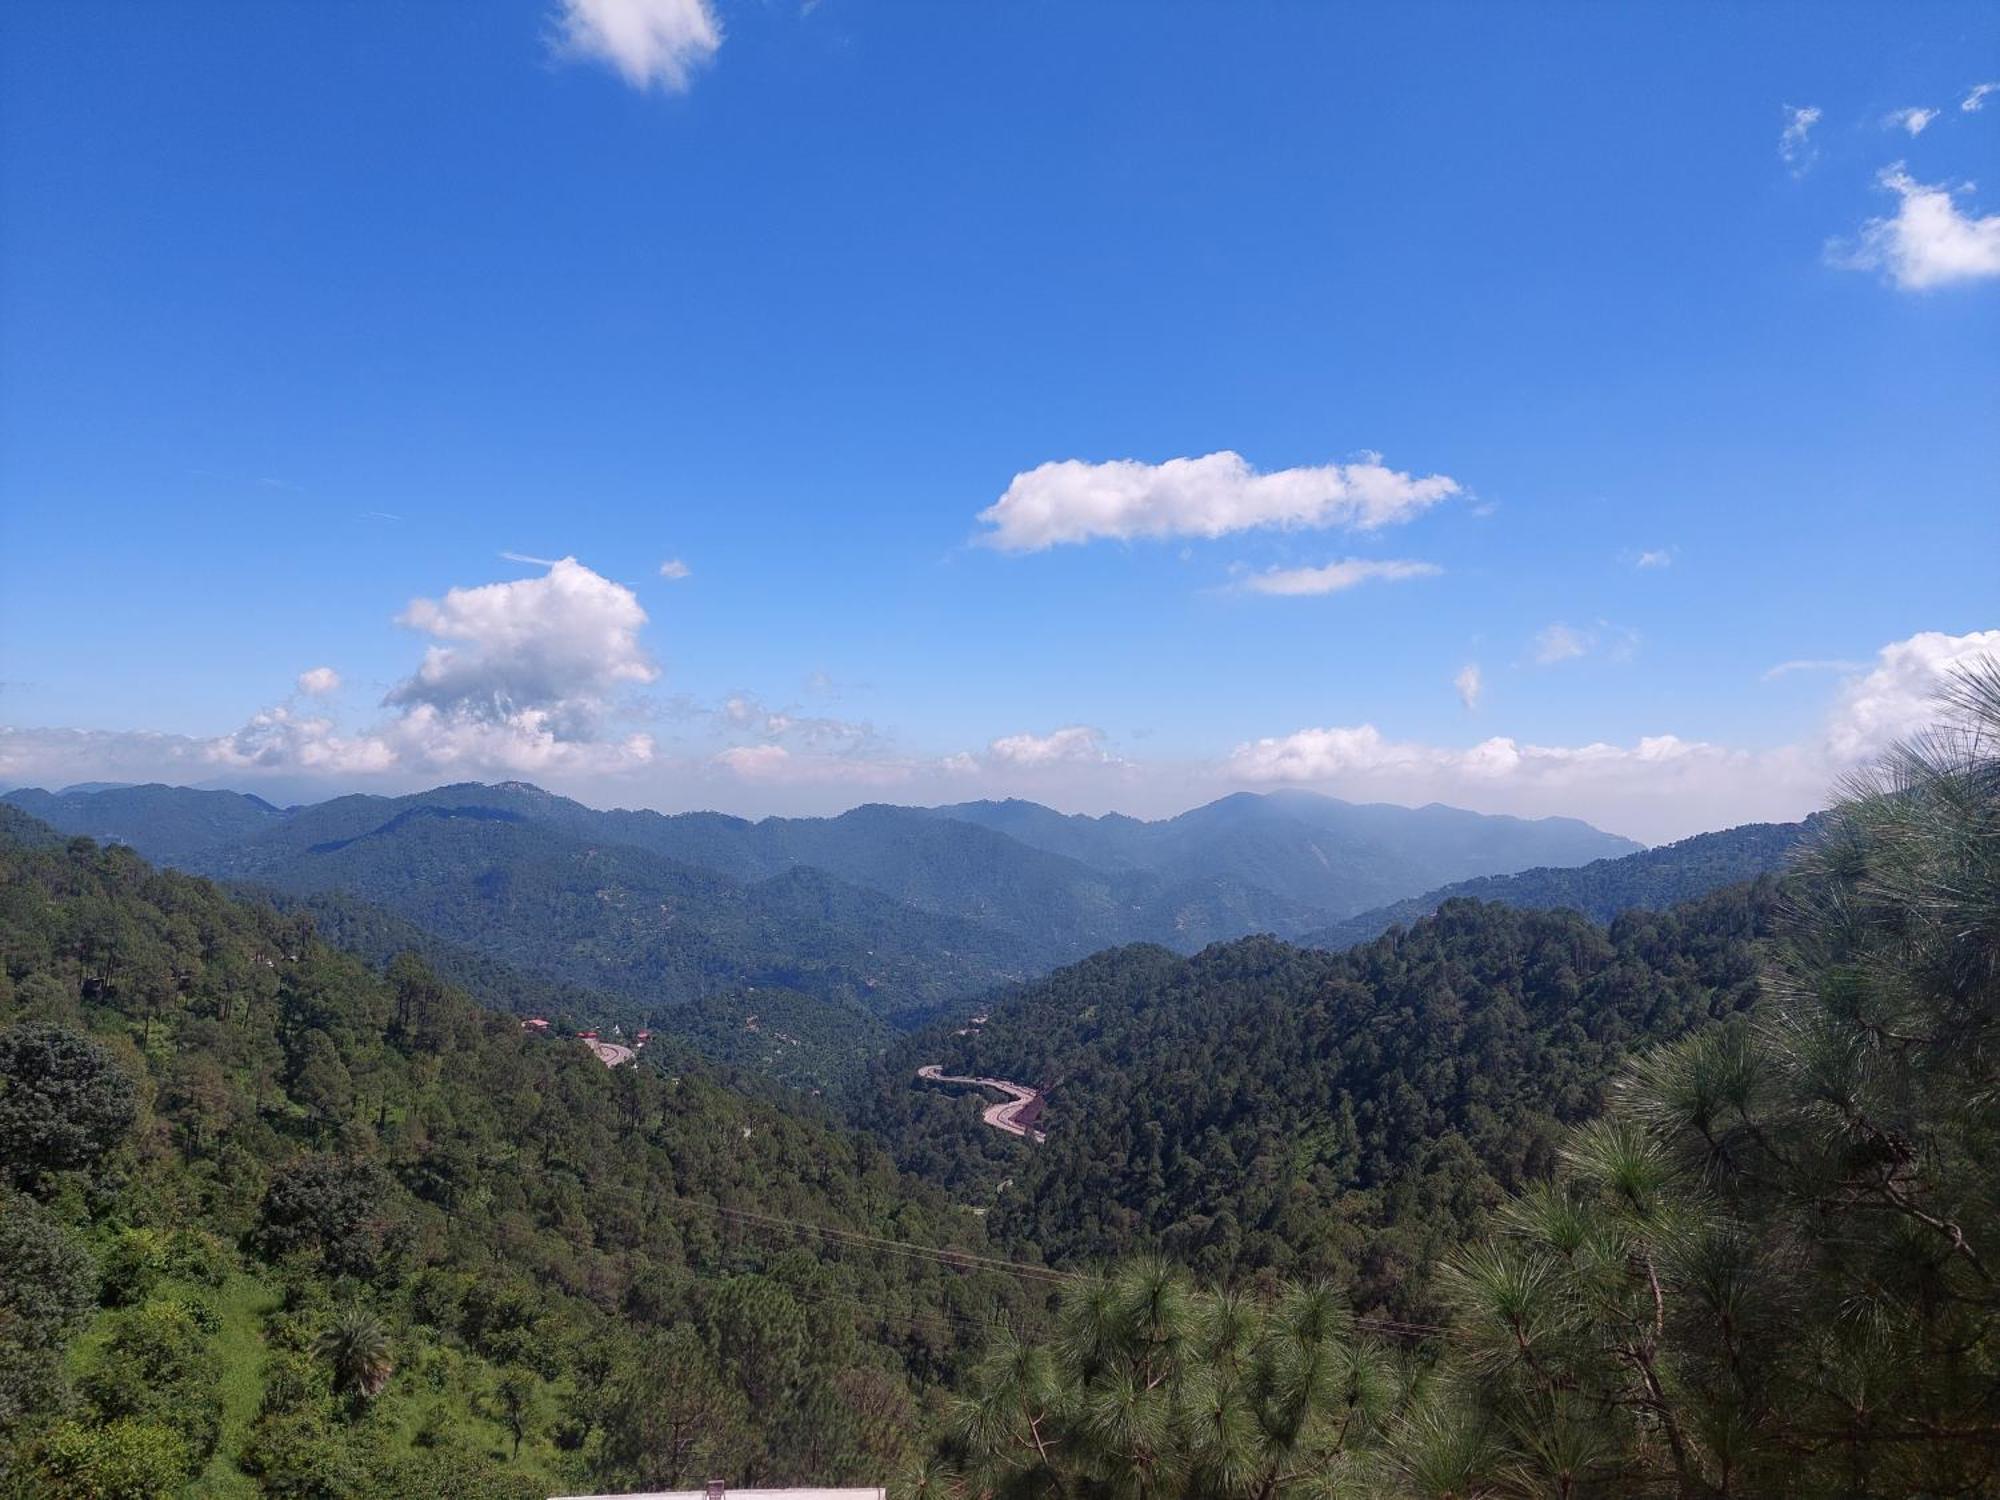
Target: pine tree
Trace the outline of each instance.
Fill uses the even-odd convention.
[[[1422,1491],[1440,1494],[1426,1456],[1454,1444],[1469,1454],[1455,1492],[1721,1496],[1990,1494],[2000,1479],[2000,828],[2000,665],[1961,679],[1945,726],[1893,752],[1876,772],[1854,782],[1793,875],[1780,950],[1756,1014],[1638,1058],[1607,1116],[1571,1137],[1559,1180],[1518,1197],[1494,1238],[1456,1258],[1447,1280],[1456,1315],[1452,1380],[1402,1446],[1404,1473]]]

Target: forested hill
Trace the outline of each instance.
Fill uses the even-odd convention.
[[[860,1108],[911,1166],[970,1190],[1010,1175],[987,1221],[996,1238],[1077,1264],[1155,1247],[1216,1281],[1261,1269],[1330,1274],[1353,1287],[1359,1304],[1422,1310],[1426,1269],[1506,1191],[1551,1168],[1563,1127],[1598,1110],[1606,1082],[1630,1048],[1743,1012],[1757,994],[1758,942],[1775,902],[1769,879],[1659,914],[1631,913],[1604,930],[1582,917],[1455,900],[1409,929],[1340,955],[1255,938],[1214,947],[1188,959],[1145,946],[1107,953],[1060,971],[995,1007],[984,1027],[960,1035],[944,1029],[911,1038],[885,1060]],[[1003,1077],[1047,1089],[1047,1143],[1031,1149],[997,1143],[964,1097],[911,1087],[910,1072],[929,1061],[954,1074]]]
[[[153,870],[128,849],[50,840],[15,814],[0,838],[0,1277],[0,1492],[54,1496],[205,1495],[524,1497],[591,1489],[675,1487],[707,1477],[875,1482],[898,1461],[927,1390],[962,1362],[966,1331],[1036,1314],[1019,1278],[869,1250],[745,1213],[944,1246],[982,1246],[980,1221],[897,1171],[884,1150],[803,1107],[744,1092],[703,1066],[604,1068],[577,1044],[532,1038],[404,959],[384,977],[318,942],[307,920],[232,899],[206,881]]]
[[[1120,815],[1069,816],[1020,800],[974,802],[936,809],[937,814],[1005,832],[1021,842],[1066,855],[1097,868],[1146,870],[1171,881],[1222,877],[1324,909],[1358,910],[1378,903],[1397,888],[1411,894],[1443,883],[1537,866],[1567,866],[1635,851],[1639,844],[1568,817],[1530,819],[1477,813],[1441,805],[1358,804],[1300,789],[1262,793],[1235,793],[1168,819],[1145,821]]]
[[[1296,939],[1303,946],[1340,950],[1371,939],[1397,925],[1407,925],[1459,898],[1489,901],[1526,909],[1572,909],[1605,924],[1627,910],[1661,910],[1740,882],[1782,870],[1824,819],[1817,813],[1801,822],[1751,824],[1694,836],[1668,845],[1572,867],[1543,867],[1463,881],[1351,917]]]
[[[836,817],[747,820],[710,813],[602,812],[523,783],[447,786],[404,797],[350,796],[282,811],[253,796],[161,786],[9,792],[7,799],[69,832],[116,840],[183,869],[299,894],[337,892],[391,911],[447,944],[475,944],[523,969],[663,1008],[753,984],[782,986],[891,1015],[935,1005],[1117,945],[1148,940],[1185,952],[1252,931],[1296,935],[1363,908],[1463,877],[1622,853],[1630,843],[1573,820],[1490,817],[1439,807],[1357,806],[1300,792],[1231,796],[1168,820],[1070,819],[1030,803],[974,804],[936,809],[867,805]]]
[[[657,1015],[676,1005],[752,985],[787,987],[891,1015],[1036,973],[1047,966],[1040,946],[987,925],[921,910],[809,867],[747,883],[674,861],[637,846],[592,841],[518,815],[508,806],[426,800],[353,832],[320,838],[334,818],[306,815],[276,831],[284,837],[254,840],[208,862],[216,873],[294,893],[339,892],[387,909],[454,945],[469,946],[524,970],[617,994]]]
[[[64,832],[132,845],[154,862],[189,866],[284,819],[285,813],[260,797],[235,792],[149,784],[143,785],[67,789],[57,794],[33,787],[7,793],[5,800],[41,821]]]

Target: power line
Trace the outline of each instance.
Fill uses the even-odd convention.
[[[736,1208],[676,1194],[664,1194],[650,1200],[662,1206],[684,1206],[753,1227],[813,1234],[846,1248],[873,1250],[959,1270],[986,1271],[1013,1275],[1045,1285],[1075,1285],[1090,1278],[1079,1273],[962,1250],[923,1245],[857,1230],[844,1229],[750,1209]],[[1442,1326],[1395,1319],[1357,1316],[1351,1320],[1355,1327],[1394,1337],[1418,1338],[1442,1336],[1450,1330]],[[949,1309],[939,1309],[941,1315],[957,1318],[973,1318]],[[600,1186],[646,1198],[638,1189]],[[990,1328],[1005,1327],[986,1319],[975,1319]],[[908,1319],[910,1314],[884,1314]]]
[[[798,1220],[752,1210],[732,1208],[686,1197],[670,1196],[661,1201],[685,1205],[729,1218],[774,1228],[783,1228],[820,1235],[843,1245],[882,1250],[961,1269],[994,1271],[1057,1284],[1071,1283],[1080,1279],[1076,1274],[1027,1263],[1013,1261],[969,1251],[930,1246]]]
[[[934,1247],[762,1213],[674,1196],[663,1201],[689,1206],[730,1218],[769,1227],[791,1229],[822,1235],[837,1243],[886,1251],[963,1269],[983,1269],[1009,1273],[1050,1284],[1075,1284],[1088,1279],[1082,1274],[970,1252]],[[1357,1316],[1351,1319],[1356,1327],[1401,1337],[1423,1337],[1443,1335],[1446,1327],[1394,1319]]]

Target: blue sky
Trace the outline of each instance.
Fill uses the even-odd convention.
[[[2000,96],[2000,13],[1991,6],[947,5],[851,0],[545,0],[460,6],[25,3],[0,19],[0,781],[58,783],[97,776],[265,786],[282,796],[521,774],[599,802],[762,811],[1018,793],[1076,808],[1167,812],[1232,786],[1298,783],[1348,795],[1581,815],[1648,839],[1813,805],[1829,775],[1917,720],[1939,672],[2000,642]]]

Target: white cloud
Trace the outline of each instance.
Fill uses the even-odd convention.
[[[675,557],[662,562],[658,570],[660,578],[678,582],[691,576],[691,569],[682,559]]]
[[[1453,683],[1463,707],[1469,711],[1477,710],[1484,691],[1482,670],[1477,663],[1468,663],[1453,677]]]
[[[1923,633],[1883,647],[1873,664],[1842,685],[1818,734],[1796,744],[1750,751],[1659,733],[1628,744],[1539,745],[1497,735],[1465,748],[1392,740],[1372,724],[1310,728],[1239,744],[1224,764],[1225,775],[1239,784],[1310,783],[1346,795],[1416,803],[1433,799],[1490,811],[1581,816],[1644,837],[1670,837],[1744,821],[1797,816],[1825,802],[1836,779],[1932,723],[1951,673],[1984,659],[2000,660],[2000,629],[1965,634]],[[1796,669],[1842,664],[1796,663]]]
[[[502,724],[519,713],[541,713],[556,732],[586,738],[609,693],[621,684],[653,682],[659,672],[637,637],[647,618],[632,589],[604,578],[570,557],[555,562],[543,577],[450,590],[441,600],[415,599],[397,622],[448,643],[430,646],[417,672],[393,689],[385,701],[395,707],[429,706],[444,715]]]
[[[1593,643],[1591,636],[1562,623],[1553,623],[1542,630],[1536,637],[1535,659],[1537,663],[1547,665],[1580,658],[1589,653]]]
[[[386,740],[374,735],[342,736],[328,717],[296,713],[282,705],[258,711],[241,729],[205,744],[202,757],[216,765],[234,769],[278,770],[316,774],[370,775],[398,768],[398,753]]]
[[[1238,745],[1230,758],[1231,771],[1240,779],[1253,782],[1305,782],[1329,780],[1350,774],[1371,775],[1386,772],[1448,772],[1483,781],[1570,775],[1579,769],[1627,764],[1665,765],[1707,756],[1731,754],[1716,747],[1667,735],[1645,737],[1629,748],[1598,742],[1577,747],[1537,746],[1499,735],[1462,750],[1387,739],[1372,723],[1349,727],[1315,728]]]
[[[604,62],[613,68],[632,86],[643,90],[656,85],[672,93],[687,90],[695,70],[712,59],[722,43],[722,28],[709,0],[561,0],[559,53]]]
[[[1073,725],[1059,728],[1042,737],[1026,732],[995,739],[987,748],[987,757],[990,762],[1017,767],[1043,767],[1065,763],[1109,763],[1116,758],[1105,747],[1102,731],[1091,726]]]
[[[1885,128],[1902,128],[1910,137],[1918,136],[1938,118],[1939,112],[1936,108],[1910,107],[1891,112],[1884,119]]]
[[[1321,595],[1344,591],[1369,581],[1400,581],[1439,575],[1443,570],[1436,565],[1418,561],[1345,559],[1321,566],[1286,569],[1273,568],[1249,578],[1244,586],[1253,592],[1282,596],[1302,596]]]
[[[1936,716],[1938,695],[1951,681],[1952,673],[1989,657],[2000,662],[2000,628],[1955,636],[1939,632],[1924,632],[1881,648],[1871,670],[1845,684],[1827,731],[1827,748],[1834,762],[1850,767],[1874,757],[1893,743],[1930,724]]]
[[[1341,795],[1413,803],[1431,801],[1529,816],[1572,815],[1642,837],[1667,837],[1772,815],[1797,816],[1818,803],[1825,781],[1791,751],[1760,755],[1668,735],[1646,736],[1631,744],[1538,745],[1499,735],[1463,748],[1391,740],[1370,723],[1353,726],[1308,729],[1239,745],[1226,764],[1227,775],[1242,785],[1316,784]]]
[[[1974,218],[1959,211],[1951,187],[1919,183],[1898,163],[1880,174],[1880,184],[1900,197],[1896,214],[1867,222],[1856,243],[1831,242],[1826,249],[1830,262],[1843,268],[1882,270],[1900,289],[1923,290],[2000,275],[2000,214]]]
[[[1442,475],[1418,477],[1369,461],[1259,472],[1235,452],[1223,451],[1196,458],[1177,458],[1155,465],[1135,460],[1050,462],[1015,476],[1001,497],[976,518],[990,527],[978,540],[999,550],[1021,552],[1092,540],[1194,536],[1210,538],[1256,528],[1316,529],[1340,526],[1364,531],[1408,520],[1462,490],[1457,481]]]
[[[1822,111],[1816,106],[1796,107],[1784,106],[1785,121],[1780,137],[1778,150],[1781,159],[1795,176],[1803,176],[1818,155],[1810,140],[1810,132],[1822,115]]]
[[[1962,100],[1959,107],[1964,112],[1977,112],[1983,109],[1985,100],[1989,95],[2000,91],[2000,82],[1984,82],[1974,86]]]
[[[305,695],[316,697],[328,695],[338,690],[341,685],[341,679],[337,671],[329,666],[318,666],[299,673],[296,683],[299,692]]]
[[[1793,659],[1776,664],[1761,674],[1764,681],[1772,681],[1795,673],[1842,672],[1859,670],[1866,664],[1846,659]]]
[[[434,638],[417,669],[383,699],[394,716],[362,733],[343,733],[331,719],[281,706],[259,711],[242,729],[205,743],[203,758],[227,768],[352,775],[500,772],[523,774],[563,770],[609,772],[648,762],[655,753],[646,733],[607,734],[621,688],[653,681],[659,673],[638,637],[647,617],[631,590],[566,557],[553,563],[542,577],[449,590],[442,599],[414,599],[397,622]],[[338,677],[323,667],[300,676],[300,690],[309,694],[330,691]]]
[[[1637,555],[1633,564],[1639,569],[1656,569],[1670,567],[1674,560],[1674,550],[1670,548],[1641,550]]]

